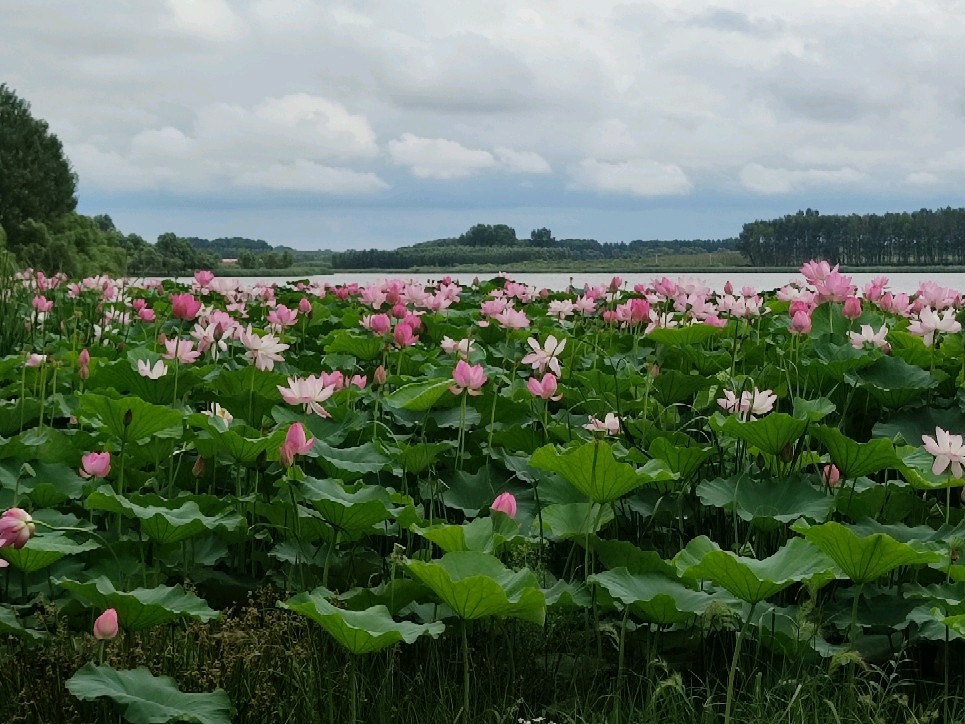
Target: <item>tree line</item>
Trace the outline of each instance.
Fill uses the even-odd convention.
[[[794,266],[808,259],[826,259],[833,263],[850,266],[909,265],[937,266],[942,265],[965,265],[965,209],[949,207],[935,210],[924,209],[914,212],[876,214],[824,215],[810,209],[769,221],[757,221],[745,224],[739,238],[738,248],[754,266]]]

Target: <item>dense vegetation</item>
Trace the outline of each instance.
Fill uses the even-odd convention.
[[[617,278],[609,286],[542,291],[501,279],[471,288],[445,279],[429,287],[391,279],[371,285],[238,285],[201,272],[192,285],[134,285],[104,277],[75,281],[35,274],[0,277],[0,511],[0,720],[15,722],[254,722],[654,722],[964,722],[961,664],[965,650],[965,524],[960,499],[965,450],[963,297],[929,282],[910,296],[877,279],[860,292],[839,270],[809,262],[803,279],[774,293],[711,291],[698,281],[659,279],[628,291]]]
[[[754,266],[792,266],[803,258],[822,258],[852,267],[919,265],[924,266],[965,265],[965,208],[949,209],[925,210],[909,213],[825,215],[810,209],[778,219],[745,224],[739,238],[738,247]]]
[[[420,267],[452,268],[457,265],[470,266],[518,266],[532,262],[573,263],[591,261],[631,262],[636,261],[658,264],[661,255],[682,255],[734,250],[737,240],[696,240],[609,242],[602,243],[593,239],[555,239],[548,228],[533,229],[528,239],[518,239],[514,229],[506,225],[477,224],[459,237],[434,240],[410,246],[387,250],[371,249],[332,253],[331,264],[335,269],[405,269]],[[705,257],[700,265],[714,265]]]

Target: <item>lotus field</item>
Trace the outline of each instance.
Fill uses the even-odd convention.
[[[5,721],[257,722],[518,721],[951,721],[961,716],[965,616],[962,493],[965,364],[960,293],[925,282],[912,296],[890,292],[884,277],[859,290],[836,268],[813,260],[782,290],[708,289],[699,281],[656,279],[649,285],[537,290],[504,278],[462,285],[447,278],[429,286],[394,279],[367,286],[308,283],[245,287],[199,271],[193,284],[10,274],[0,288],[0,630],[0,716]]]

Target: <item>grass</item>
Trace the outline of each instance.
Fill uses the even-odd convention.
[[[669,724],[712,724],[723,720],[727,662],[733,651],[735,631],[708,621],[700,622],[709,657],[699,662],[672,631],[657,633],[641,628],[627,635],[625,675],[621,687],[615,686],[618,636],[612,625],[595,631],[580,614],[553,615],[544,631],[518,621],[479,622],[468,631],[473,677],[470,721],[498,724],[596,724],[662,722]],[[221,622],[170,625],[139,634],[125,633],[107,646],[105,662],[119,670],[145,666],[154,673],[175,676],[183,690],[206,691],[223,687],[238,708],[235,721],[251,723],[290,722],[313,724],[344,721],[349,708],[350,659],[325,633],[302,617],[275,607],[280,594],[266,587],[226,613]],[[739,668],[732,720],[752,724],[835,722],[858,724],[921,724],[940,721],[940,688],[914,683],[921,678],[903,654],[876,663],[849,657],[805,664],[801,658],[775,656],[749,637]],[[369,724],[451,722],[461,718],[461,641],[453,629],[443,640],[396,647],[358,659],[359,720]],[[7,639],[0,650],[0,719],[11,723],[116,722],[118,717],[110,704],[78,702],[60,684],[96,653],[96,641],[70,634],[70,613],[47,607],[35,612],[50,633],[50,640],[35,648]],[[962,697],[954,697],[949,722],[965,722]]]

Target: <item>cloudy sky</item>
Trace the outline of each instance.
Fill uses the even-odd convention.
[[[110,214],[121,229],[153,239],[167,230],[186,236],[251,236],[306,249],[388,247],[461,233],[474,223],[507,223],[523,237],[534,227],[549,226],[557,237],[591,237],[607,241],[735,236],[744,222],[813,207],[824,213],[877,212],[965,204],[965,65],[957,62],[965,36],[965,2],[957,0],[748,0],[743,2],[564,0],[329,0],[0,0],[0,79],[25,98],[61,139],[79,178],[80,211]]]

